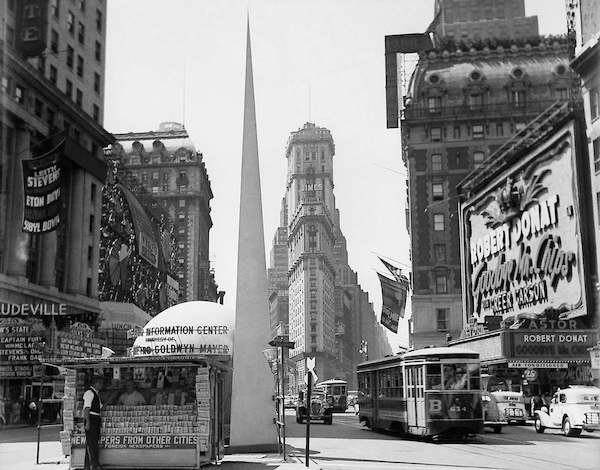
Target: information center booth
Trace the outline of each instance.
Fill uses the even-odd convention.
[[[131,357],[119,357],[71,360],[62,364],[66,369],[63,427],[61,438],[64,453],[71,456],[70,469],[83,469],[85,461],[85,437],[83,417],[83,395],[92,379],[101,375],[104,384],[99,393],[102,402],[101,417],[102,421],[99,460],[103,468],[194,469],[222,459],[224,452],[225,429],[229,405],[228,388],[231,378],[231,356],[233,315],[223,314],[224,306],[207,302],[191,302],[175,306],[158,315],[146,325],[134,345]]]

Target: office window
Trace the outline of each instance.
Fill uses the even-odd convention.
[[[95,228],[95,216],[92,214],[90,214],[89,217],[89,232],[92,233],[94,232]]]
[[[75,100],[77,105],[81,107],[82,105],[82,92],[80,89],[76,89],[76,100]]]
[[[436,96],[434,97],[428,97],[427,103],[428,107],[428,111],[431,113],[436,113],[440,111],[441,109],[441,98],[440,96]]]
[[[84,69],[84,61],[83,57],[78,55],[77,58],[77,75],[81,77],[83,77]]]
[[[597,209],[597,213],[598,219],[600,222],[600,192],[597,192],[596,195]]]
[[[432,127],[430,131],[431,139],[431,140],[435,142],[443,140],[442,139],[442,131],[440,127]]]
[[[49,75],[49,79],[52,84],[56,85],[57,81],[57,69],[55,66],[51,65],[50,64]]]
[[[454,126],[453,131],[453,138],[456,139],[460,139],[461,137],[461,127],[459,126]]]
[[[448,322],[449,313],[448,309],[436,309],[436,320],[437,330],[440,331],[449,331]]]
[[[525,91],[523,90],[512,90],[510,96],[510,100],[514,107],[523,107],[525,104]]]
[[[73,83],[69,80],[67,78],[65,88],[65,94],[71,99],[72,99],[73,89]]]
[[[6,41],[9,45],[14,47],[15,43],[15,32],[13,28],[7,25],[6,28]]]
[[[101,32],[102,30],[103,16],[101,11],[100,10],[96,10],[96,27],[98,32]]]
[[[444,244],[435,244],[434,247],[434,254],[436,262],[445,262],[446,260],[446,245]]]
[[[484,130],[483,125],[473,125],[472,130],[472,135],[474,139],[482,139],[484,136]]]
[[[79,22],[78,25],[78,41],[80,44],[84,44],[85,42],[85,27],[83,23]]]
[[[440,154],[434,154],[431,156],[432,166],[432,171],[435,172],[441,172],[442,170],[442,155]]]
[[[66,62],[68,67],[71,68],[73,67],[74,61],[74,50],[71,46],[67,46]]]
[[[88,250],[87,259],[90,263],[91,262],[93,257],[93,248],[92,246],[88,246]]]
[[[98,105],[94,104],[93,107],[93,120],[99,123],[100,119],[100,110]]]
[[[474,166],[478,166],[484,161],[485,157],[485,155],[483,151],[474,151],[473,154],[473,160]]]
[[[555,91],[555,97],[560,100],[565,101],[569,99],[569,93],[567,88],[566,87],[562,87],[560,88],[556,88]]]
[[[444,214],[434,214],[434,231],[444,231],[445,229],[445,219]]]
[[[42,116],[43,108],[43,103],[37,98],[35,98],[34,101],[34,112],[36,116],[40,117]]]
[[[97,186],[95,183],[91,183],[90,192],[90,199],[93,203],[96,200]]]
[[[100,93],[100,75],[96,72],[94,72],[94,83],[93,87],[95,92],[98,93]]]
[[[470,110],[475,110],[480,109],[483,105],[483,95],[480,93],[471,93],[468,97],[468,105]]]
[[[95,58],[97,61],[101,61],[102,53],[102,45],[100,42],[96,41],[95,42]]]
[[[443,184],[441,183],[433,183],[432,186],[432,197],[434,201],[439,201],[444,199],[444,193]]]
[[[596,173],[600,172],[600,137],[594,139],[592,144],[593,148],[594,169]]]
[[[92,294],[92,279],[88,277],[86,281],[86,294],[89,298]]]
[[[85,12],[86,2],[85,0],[79,0],[79,7],[80,11]]]
[[[595,87],[590,89],[589,93],[590,107],[591,119],[594,120],[600,115],[600,92],[599,88]]]
[[[58,19],[59,15],[59,4],[60,0],[50,0],[50,10],[51,14],[54,18]]]
[[[74,15],[70,10],[67,15],[67,28],[69,32],[69,33],[74,34],[75,28],[75,20]]]
[[[503,136],[504,134],[504,128],[503,123],[497,123],[496,126],[496,135],[499,136]]]
[[[447,276],[445,275],[438,275],[440,274],[436,275],[436,293],[440,294],[444,294],[448,293],[447,284]]]
[[[47,108],[46,113],[46,122],[50,128],[53,128],[54,126],[55,113],[54,110]]]
[[[180,199],[179,202],[179,207],[183,207],[182,208],[186,206],[186,201],[184,199]]]
[[[58,53],[59,45],[58,47],[59,37],[58,33],[56,30],[52,29],[51,34],[51,50],[54,54]]]

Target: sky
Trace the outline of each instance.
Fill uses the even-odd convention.
[[[288,136],[309,121],[331,130],[335,144],[334,173],[336,204],[341,213],[341,228],[347,239],[350,266],[358,272],[359,283],[369,294],[378,317],[381,307],[381,293],[376,271],[386,272],[377,258],[378,253],[408,272],[410,243],[405,224],[406,172],[400,154],[400,129],[386,129],[384,46],[384,35],[423,32],[433,18],[433,0],[170,0],[112,0],[108,1],[104,128],[113,133],[157,130],[161,121],[183,122],[198,151],[202,151],[215,198],[211,201],[213,225],[210,237],[210,257],[220,289],[226,290],[225,304],[235,306],[235,298],[246,35],[246,16],[250,18],[267,267],[272,240],[279,223],[280,207],[285,188],[286,167],[285,150]],[[526,0],[526,15],[537,15],[541,34],[565,33],[564,0]],[[403,320],[398,334],[387,334],[393,347],[408,344],[407,323]],[[405,320],[410,316],[409,303]]]

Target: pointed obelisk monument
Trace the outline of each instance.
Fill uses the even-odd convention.
[[[273,376],[262,351],[268,347],[270,333],[263,221],[254,93],[249,23],[248,19],[247,36],[245,89],[243,128],[238,253],[235,326],[234,334],[232,400],[231,410],[230,453],[243,452],[276,452],[278,448],[274,424],[275,404],[272,399],[273,391]]]

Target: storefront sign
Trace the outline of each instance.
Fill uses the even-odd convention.
[[[29,362],[41,359],[42,351],[44,347],[46,340],[45,336],[34,334],[28,334],[20,335],[11,334],[0,336],[0,363],[8,363]]]
[[[139,231],[137,241],[138,245],[138,249],[140,256],[151,264],[155,267],[158,267],[158,245],[152,236],[148,235],[143,231]]]
[[[588,350],[592,345],[596,344],[596,332],[593,330],[572,330],[564,331],[558,330],[542,332],[530,330],[504,331],[508,344],[506,355],[509,359],[560,358],[566,360],[589,359]]]
[[[594,369],[600,369],[600,348],[594,348],[596,349],[592,349],[588,352],[590,352],[591,368]]]
[[[462,205],[463,221],[463,239],[465,255],[463,262],[467,289],[467,316],[483,324],[486,316],[509,317],[522,313],[541,314],[550,307],[562,313],[562,320],[585,314],[582,253],[574,156],[573,133],[569,127],[569,132],[562,132],[545,150],[532,152],[480,193]]]
[[[537,379],[538,375],[537,371],[534,369],[526,369],[523,373],[525,379],[529,381],[534,381]]]
[[[100,340],[86,337],[71,333],[72,332],[57,332],[57,343],[56,350],[59,356],[64,359],[74,358],[95,357],[101,357],[102,351],[102,345]]]
[[[537,361],[539,362],[531,361],[508,361],[508,368],[535,369],[556,369],[558,368],[567,369],[569,365],[565,362],[549,362]]]
[[[67,315],[67,304],[60,304],[38,303],[37,304],[25,303],[20,304],[14,303],[0,303],[0,316],[42,316],[63,315]]]
[[[32,365],[0,365],[0,379],[13,378],[17,378],[32,377],[33,373],[33,369]]]
[[[99,447],[106,449],[123,449],[127,448],[136,449],[155,449],[178,448],[196,448],[198,440],[198,435],[194,434],[161,435],[160,434],[144,435],[127,434],[121,435],[112,435],[101,435]],[[81,448],[85,447],[85,435],[81,434],[74,434],[71,439],[72,448]]]
[[[133,351],[133,356],[196,355],[232,355],[234,314],[224,306],[211,302],[188,302],[173,306],[156,316],[143,328],[142,335],[135,340]]]
[[[50,152],[36,159],[22,161],[24,192],[24,210],[22,231],[29,233],[45,233],[55,230],[60,224],[61,173],[60,160],[61,144]]]

